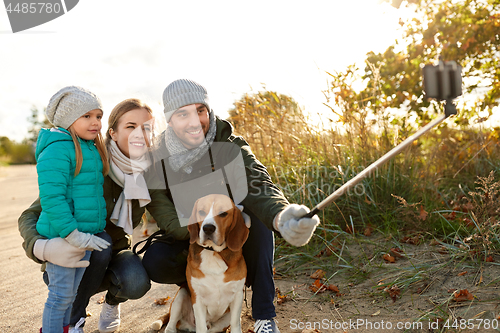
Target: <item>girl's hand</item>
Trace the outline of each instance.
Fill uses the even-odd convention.
[[[79,232],[76,228],[73,232],[68,235],[65,239],[72,245],[81,249],[91,250],[95,250],[100,251],[107,248],[111,244],[103,239],[97,236],[87,233]]]
[[[76,247],[70,244],[64,238],[54,238],[52,239],[38,239],[35,243],[33,249],[33,253],[39,260],[50,262],[59,266],[72,268],[81,267],[89,267],[89,260],[81,260],[85,254],[85,250]]]

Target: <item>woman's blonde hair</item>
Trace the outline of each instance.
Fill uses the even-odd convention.
[[[108,128],[106,132],[106,137],[105,142],[106,146],[112,139],[109,130],[112,129],[116,131],[119,119],[126,113],[133,110],[138,109],[145,109],[148,113],[153,114],[152,109],[144,102],[138,99],[134,98],[130,98],[123,101],[117,104],[113,109],[108,119]]]
[[[101,158],[103,165],[103,174],[105,177],[108,173],[110,168],[108,159],[107,154],[107,150],[105,146],[103,138],[100,132],[99,132],[96,138],[93,140]],[[80,172],[83,161],[82,151],[80,145],[79,138],[72,126],[71,125],[68,129],[71,135],[73,142],[75,146],[75,150],[76,164],[74,176],[76,177]]]

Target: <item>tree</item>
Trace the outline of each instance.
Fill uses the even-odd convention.
[[[408,120],[410,116],[415,116],[418,124],[427,123],[441,107],[437,102],[426,100],[423,93],[421,69],[424,64],[436,62],[441,56],[443,60],[455,60],[462,68],[464,98],[459,108],[459,115],[454,119],[458,125],[465,126],[484,121],[491,115],[494,108],[499,105],[500,93],[500,0],[464,0],[450,1],[428,0],[412,0],[408,6],[413,6],[416,13],[415,17],[405,22],[401,21],[404,37],[382,53],[368,52],[364,72],[360,77],[366,81],[366,87],[359,91],[351,90],[348,82],[352,72],[358,73],[359,69],[352,67],[345,73],[334,73],[332,84],[326,93],[328,98],[333,98],[336,103],[332,109],[354,105],[358,108],[341,111],[354,114],[356,119],[361,120],[366,118],[365,114],[370,113],[384,117],[404,127],[409,125]],[[401,109],[407,112],[408,116],[390,117],[387,113],[392,108]]]
[[[9,138],[4,136],[5,137],[0,137],[0,156],[6,156],[11,154],[12,150],[12,146],[13,144]]]
[[[40,113],[38,109],[34,106],[33,106],[30,111],[31,111],[31,115],[28,119],[31,125],[28,131],[29,135],[25,140],[27,144],[35,144],[37,140],[38,136],[38,134],[41,128],[47,128],[51,127],[51,125],[47,118],[44,115],[43,121],[40,121],[39,113]]]

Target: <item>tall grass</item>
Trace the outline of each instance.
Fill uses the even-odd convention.
[[[429,132],[393,159],[325,209],[320,215],[322,223],[315,239],[318,244],[317,251],[337,239],[342,232],[361,233],[368,226],[385,234],[402,235],[412,233],[431,234],[438,238],[445,239],[458,230],[471,233],[471,229],[465,225],[464,219],[446,219],[438,212],[458,210],[456,202],[466,197],[471,201],[478,177],[488,177],[492,171],[492,183],[500,168],[499,128],[453,128],[445,124]],[[255,154],[268,168],[269,173],[291,202],[304,204],[312,208],[347,181],[413,133],[412,129],[393,126],[384,118],[371,120],[372,126],[360,125],[359,119],[351,118],[352,122],[340,129],[337,123],[318,124],[300,110],[291,97],[265,91],[244,96],[230,112],[230,120],[236,123],[236,132],[248,141]],[[496,219],[496,212],[488,211],[492,220]],[[496,201],[499,195],[495,192],[490,199]],[[399,200],[404,199],[406,206]],[[314,249],[314,242],[309,247]]]

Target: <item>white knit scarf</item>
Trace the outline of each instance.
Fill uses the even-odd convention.
[[[127,234],[133,234],[132,207],[132,199],[138,199],[141,207],[145,206],[151,201],[146,182],[142,173],[149,167],[150,163],[145,154],[138,160],[131,159],[124,155],[118,147],[115,142],[111,140],[107,147],[110,155],[110,170],[109,175],[112,180],[123,188],[123,190],[116,203],[110,219],[114,223],[118,226],[123,228]]]

